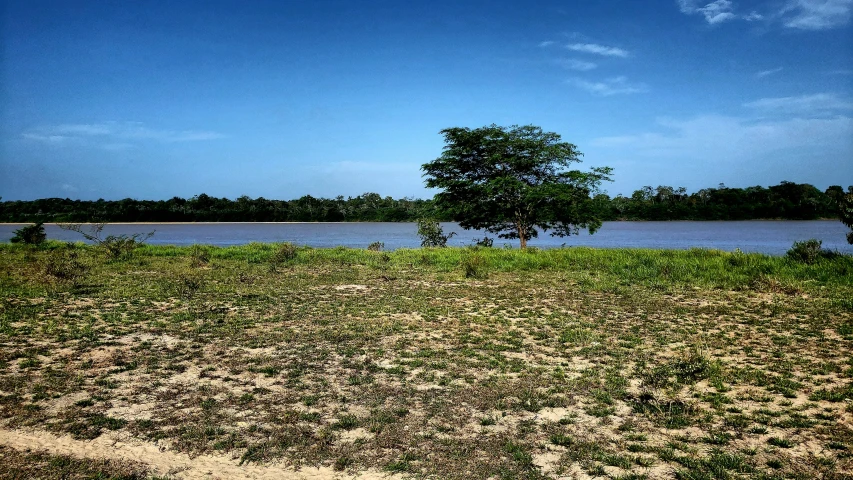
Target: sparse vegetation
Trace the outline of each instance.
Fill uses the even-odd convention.
[[[131,235],[109,235],[103,237],[103,231],[107,224],[105,223],[95,223],[93,224],[60,224],[59,227],[65,230],[76,232],[83,236],[86,240],[94,244],[98,247],[111,259],[115,260],[128,259],[136,249],[143,245],[146,241],[154,235],[154,231],[146,233],[135,233]],[[198,247],[194,247],[196,254],[198,251]]]
[[[278,465],[317,466],[328,472],[394,474],[404,478],[556,478],[587,475],[614,478],[843,478],[853,467],[853,303],[853,258],[839,254],[808,263],[781,257],[702,250],[679,251],[570,249],[521,250],[472,247],[375,252],[362,249],[315,249],[284,244],[251,244],[235,248],[140,245],[126,261],[114,261],[97,246],[47,241],[39,250],[12,244],[0,244],[0,432],[41,432],[111,447],[115,440],[155,443],[167,454],[178,452],[229,462],[235,468],[274,468]],[[4,449],[0,477],[131,478],[171,474],[152,465],[29,452]]]

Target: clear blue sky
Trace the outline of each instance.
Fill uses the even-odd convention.
[[[396,197],[428,197],[419,167],[439,155],[443,145],[439,130],[454,126],[534,124],[559,133],[585,154],[581,167],[613,166],[616,181],[605,186],[611,195],[628,194],[644,185],[684,186],[691,191],[723,182],[729,186],[771,185],[786,180],[825,186],[853,183],[853,0],[690,1],[686,0],[583,2],[455,1],[82,1],[2,0],[0,79],[0,194],[6,200],[48,197],[161,199],[199,194],[292,199],[306,194],[329,197],[373,192]]]

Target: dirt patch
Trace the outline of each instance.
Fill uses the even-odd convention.
[[[105,435],[90,441],[79,441],[66,436],[60,437],[41,431],[32,431],[0,430],[0,444],[22,451],[40,451],[56,455],[129,461],[147,465],[155,475],[170,475],[177,479],[232,479],[236,478],[253,479],[308,480],[357,478],[365,480],[401,478],[378,472],[363,472],[353,475],[336,472],[330,468],[305,467],[298,470],[279,465],[241,465],[230,457],[203,455],[192,457],[185,454],[163,451],[155,445],[142,443],[118,434]]]

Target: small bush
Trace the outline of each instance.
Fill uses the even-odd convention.
[[[442,228],[437,220],[430,218],[421,218],[417,220],[418,231],[418,235],[421,239],[421,247],[446,247],[449,239],[456,234],[455,232],[445,235]]]
[[[195,274],[179,274],[176,279],[175,287],[178,295],[182,297],[189,298],[195,295],[195,293],[204,285],[204,278]]]
[[[15,236],[10,239],[10,243],[21,243],[31,245],[38,245],[43,243],[46,239],[46,234],[43,226],[43,222],[39,222],[34,224],[23,227],[15,231]]]
[[[200,245],[194,244],[190,249],[190,261],[192,266],[198,268],[207,265],[210,261],[210,251],[207,247]]]
[[[790,250],[787,251],[786,256],[791,259],[800,262],[808,264],[812,264],[818,261],[823,255],[822,248],[822,240],[810,239],[802,242],[795,242]]]
[[[475,246],[480,247],[489,248],[493,247],[493,245],[494,239],[491,238],[487,236],[485,236],[481,239],[476,239],[478,238],[473,239],[475,243]]]
[[[297,250],[296,246],[291,243],[287,242],[280,245],[274,254],[274,258],[278,263],[282,263],[296,259],[297,255]]]
[[[289,242],[280,244],[270,259],[269,268],[271,272],[276,271],[279,266],[295,260],[298,254],[297,247]]]
[[[370,251],[374,251],[378,252],[382,250],[384,247],[384,243],[382,242],[378,242],[378,241],[370,244],[367,248]]]
[[[473,253],[463,257],[462,264],[466,278],[475,278],[482,279],[487,278],[486,263],[483,257],[477,253]]]
[[[101,236],[106,223],[97,223],[89,226],[86,232],[82,224],[65,224],[59,225],[62,229],[79,233],[87,240],[95,244],[105,252],[109,258],[114,260],[127,259],[132,255],[133,251],[140,247],[150,238],[154,235],[154,231],[147,233],[137,233],[130,235],[109,235],[103,238]]]
[[[90,267],[82,262],[77,251],[69,248],[54,251],[49,254],[44,261],[43,267],[45,275],[51,280],[59,282],[66,282],[77,286]]]

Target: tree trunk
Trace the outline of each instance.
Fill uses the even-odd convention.
[[[527,245],[527,241],[525,237],[520,235],[520,248],[523,250],[525,250]]]

